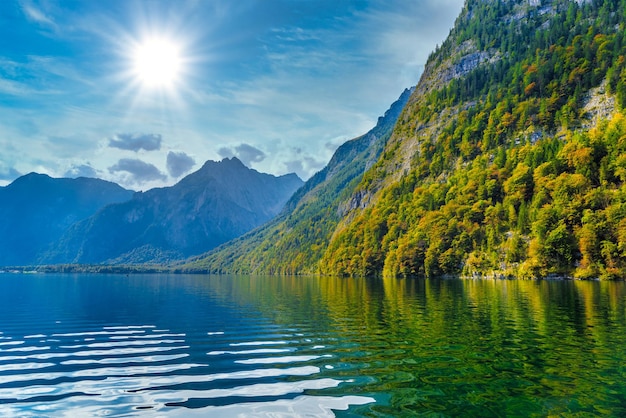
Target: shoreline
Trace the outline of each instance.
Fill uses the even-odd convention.
[[[66,274],[123,274],[128,275],[143,274],[204,275],[214,276],[237,275],[243,275],[238,273],[213,273],[205,271],[195,270],[183,271],[175,267],[159,265],[91,265],[66,264],[62,265],[28,266],[14,266],[0,267],[0,275],[5,274],[53,274],[57,273]],[[474,272],[470,274],[444,275],[428,278],[424,276],[396,277],[398,279],[453,279],[476,280],[532,280],[539,281],[543,280],[556,281],[626,281],[626,278],[604,279],[597,277],[584,278],[563,274],[548,274],[543,276],[521,275],[515,275],[508,272],[491,271],[484,273]],[[264,274],[254,273],[245,275],[254,276],[269,276],[284,277],[313,276],[324,277],[328,275],[314,274]],[[348,279],[357,277],[344,277]]]

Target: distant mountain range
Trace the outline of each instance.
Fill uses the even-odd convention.
[[[278,177],[247,168],[236,157],[218,162],[208,161],[200,170],[187,176],[174,186],[135,193],[112,183],[94,179],[54,179],[44,175],[32,174],[20,178],[8,186],[0,189],[0,265],[24,265],[77,263],[81,264],[164,263],[207,251],[260,225],[279,213],[287,200],[304,183],[294,173]]]
[[[84,178],[71,179],[63,178],[57,179],[41,174],[31,173],[17,179],[7,187],[0,187],[0,265],[20,265],[33,264],[75,223],[91,216],[104,206],[129,200],[134,192],[124,189],[116,184],[98,179]]]

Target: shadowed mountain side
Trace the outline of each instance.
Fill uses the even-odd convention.
[[[233,272],[244,273],[271,273],[294,274],[316,271],[318,262],[344,210],[344,206],[356,185],[360,182],[364,172],[377,160],[388,138],[399,115],[414,89],[406,89],[369,133],[345,143],[339,147],[326,167],[311,178],[305,184],[288,202],[280,215],[269,223],[235,240],[224,245],[207,255],[196,258],[178,269],[185,271]]]
[[[184,258],[207,251],[256,227],[277,215],[288,199],[304,183],[294,174],[277,177],[247,168],[236,157],[218,162],[209,161],[198,171],[189,175],[172,187],[153,189],[143,193],[137,193],[130,201],[106,207],[92,217],[74,225],[48,254],[43,261],[47,263],[103,263],[114,264],[161,263]]]
[[[71,225],[92,215],[107,204],[122,202],[130,199],[134,193],[113,183],[93,178],[52,178],[43,174],[30,173],[17,179],[8,186],[0,188],[0,265],[21,265],[34,264],[49,245],[59,239]]]

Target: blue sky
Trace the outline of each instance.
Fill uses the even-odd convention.
[[[462,6],[463,0],[185,0],[159,1],[105,0],[2,0],[0,8],[0,186],[33,171],[57,177],[89,176],[107,179],[136,190],[172,184],[186,174],[201,167],[204,161],[236,156],[253,169],[279,175],[294,171],[305,180],[325,165],[338,145],[369,130],[404,89],[417,83],[429,53],[444,40]],[[148,49],[165,61],[140,61]],[[168,75],[158,81],[145,75],[151,68]]]

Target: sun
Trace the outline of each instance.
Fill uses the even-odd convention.
[[[160,38],[150,38],[144,40],[136,45],[132,53],[132,71],[135,77],[144,87],[153,88],[168,88],[173,86],[180,79],[182,68],[182,58],[180,46],[170,39]]]

